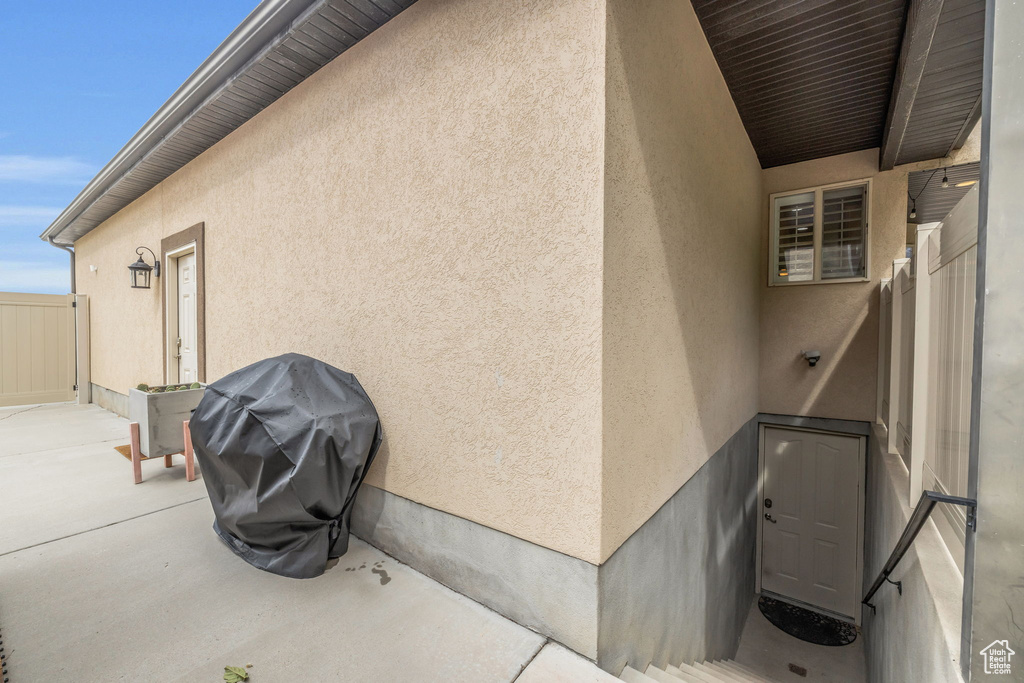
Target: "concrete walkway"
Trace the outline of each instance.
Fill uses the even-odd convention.
[[[355,538],[339,563],[320,578],[302,581],[283,578],[252,568],[230,552],[211,531],[213,516],[202,480],[186,482],[181,458],[168,470],[159,459],[143,463],[143,484],[133,485],[130,463],[113,449],[128,442],[128,422],[95,406],[53,405],[0,409],[0,621],[11,681],[222,681],[224,665],[249,665],[252,683],[279,681],[615,681],[587,661],[416,572]]]

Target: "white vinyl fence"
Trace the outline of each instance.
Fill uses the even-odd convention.
[[[889,409],[892,336],[892,280],[883,280],[881,287],[880,316],[879,330],[880,334],[879,345],[879,357],[878,404],[880,406],[879,421],[889,429]]]
[[[973,344],[977,265],[977,201],[967,205],[958,206],[943,225],[940,233],[931,235],[929,247],[930,259],[928,268],[931,285],[930,308],[929,357],[931,365],[931,400],[928,409],[930,437],[923,470],[924,487],[955,495],[966,496],[970,426],[971,382],[973,367]],[[966,509],[954,506],[943,506],[961,543],[965,540]]]
[[[75,312],[73,295],[22,294],[0,292],[0,406],[68,401],[75,400],[76,369]]]
[[[941,223],[919,228],[913,264],[904,259],[895,261],[893,282],[883,283],[880,294],[879,384],[881,388],[878,420],[889,428],[889,452],[901,454],[910,472],[910,503],[915,504],[923,489],[967,497],[967,482],[975,301],[976,293],[978,192],[975,186]],[[966,524],[965,510],[956,506],[940,505],[949,524],[939,526],[948,544],[963,544]],[[955,559],[963,554],[958,550],[952,553]]]
[[[900,355],[898,366],[900,371],[897,422],[897,449],[904,461],[909,466],[910,451],[912,442],[912,417],[914,386],[913,382],[916,298],[916,278],[910,276],[910,268],[905,266],[900,272],[900,276],[898,280],[902,304],[901,309],[901,334],[898,347]]]

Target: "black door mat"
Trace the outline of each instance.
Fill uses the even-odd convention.
[[[758,602],[758,606],[763,615],[774,625],[785,632],[806,642],[826,646],[842,646],[851,644],[856,640],[857,634],[856,628],[853,624],[762,595]]]

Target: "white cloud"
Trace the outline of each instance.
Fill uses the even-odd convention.
[[[94,167],[71,157],[51,157],[24,155],[0,155],[0,181],[14,181],[44,183],[77,184],[87,182],[94,174]]]
[[[56,267],[49,263],[28,261],[23,262],[0,260],[0,291],[39,293],[68,293],[70,285],[70,276],[69,267]]]
[[[0,227],[46,227],[59,215],[62,209],[54,207],[14,205],[0,205]]]

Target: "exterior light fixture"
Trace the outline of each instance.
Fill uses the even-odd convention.
[[[915,219],[917,217],[916,206],[916,201],[912,201],[912,207],[909,216],[911,219]]]
[[[960,182],[955,184],[955,187],[959,188],[970,187],[977,183],[977,180],[971,180],[967,181]]]
[[[949,186],[949,181],[947,175],[946,169],[944,169],[944,174],[942,179],[941,186],[943,188],[948,188]]]
[[[138,260],[134,263],[128,266],[130,272],[131,284],[131,288],[136,288],[149,289],[151,273],[158,277],[160,276],[160,262],[156,258],[154,252],[150,249],[146,247],[140,247],[135,251],[139,256]],[[154,265],[150,265],[144,261],[143,257],[142,250],[148,250],[153,257]]]

